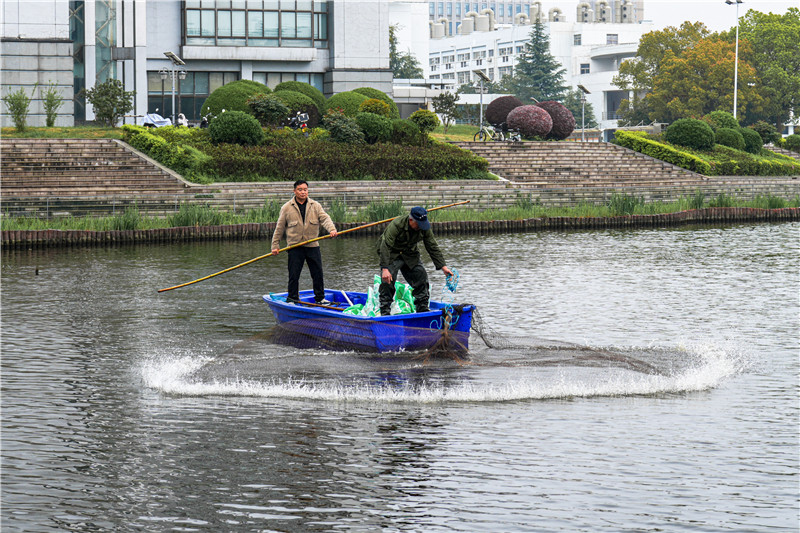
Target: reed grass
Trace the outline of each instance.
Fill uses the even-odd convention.
[[[683,197],[673,202],[646,202],[641,198],[628,197],[624,195],[614,196],[604,204],[581,203],[577,205],[560,207],[542,205],[528,197],[520,197],[511,207],[480,210],[469,207],[438,210],[430,213],[430,219],[436,222],[455,221],[521,220],[531,218],[554,217],[610,217],[624,214],[645,215],[673,213],[695,208],[702,201],[701,207],[746,207],[768,209],[791,207],[800,207],[800,195],[790,199],[773,196],[759,196],[751,200],[743,200],[722,194],[706,202],[705,197],[699,192],[689,197]],[[233,213],[202,205],[183,204],[172,216],[164,218],[142,216],[137,207],[129,207],[119,215],[107,217],[66,217],[47,219],[32,217],[15,217],[4,213],[0,218],[0,230],[90,230],[95,231],[152,229],[185,226],[199,226],[273,222],[277,220],[281,205],[279,201],[269,200],[263,207],[238,213]],[[407,213],[400,201],[375,201],[355,213],[349,212],[344,201],[333,200],[327,211],[335,222],[367,223],[383,220]]]

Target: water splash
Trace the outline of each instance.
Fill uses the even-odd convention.
[[[538,365],[535,357],[516,358],[512,365],[505,360],[492,360],[487,357],[475,365],[460,367],[449,362],[441,367],[421,365],[409,357],[393,360],[360,354],[292,354],[281,358],[221,360],[213,357],[166,357],[153,360],[142,366],[143,381],[147,386],[166,394],[185,396],[225,396],[349,402],[407,403],[486,402],[650,395],[693,392],[713,389],[728,379],[747,370],[751,365],[747,358],[737,350],[717,345],[693,345],[671,350],[639,349],[635,352],[640,356],[649,354],[663,371],[656,373],[645,373],[617,366],[572,366],[567,359],[558,364]]]

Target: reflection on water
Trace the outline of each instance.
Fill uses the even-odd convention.
[[[268,243],[248,242],[4,253],[2,267],[2,531],[263,531],[394,530],[457,531],[634,531],[677,528],[704,531],[797,531],[798,411],[796,400],[800,224],[716,228],[497,235],[439,239],[449,264],[461,270],[460,301],[477,304],[490,346],[473,333],[469,361],[422,360],[413,353],[380,355],[293,349],[268,341],[273,321],[260,295],[285,290],[286,258],[272,258],[187,288],[160,294],[155,290],[215,272],[261,254]],[[372,239],[337,239],[323,244],[327,287],[365,291],[377,269]],[[434,298],[444,277],[431,272]]]

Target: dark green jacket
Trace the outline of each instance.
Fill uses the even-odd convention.
[[[418,247],[419,242],[422,241],[437,270],[441,269],[446,263],[434,236],[432,230],[422,231],[413,230],[409,224],[409,215],[399,217],[391,222],[378,241],[377,250],[380,260],[380,268],[387,268],[396,258],[401,258],[410,269],[421,263],[420,254]]]

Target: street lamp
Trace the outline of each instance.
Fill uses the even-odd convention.
[[[725,0],[726,5],[736,4],[736,33],[735,56],[734,88],[733,115],[735,119],[737,116],[737,107],[738,85],[738,53],[739,31],[739,4],[743,3],[743,0]]]
[[[579,84],[578,87],[581,91],[582,114],[581,127],[582,133],[581,137],[583,142],[585,142],[585,109],[586,95],[591,93],[584,86]]]
[[[175,94],[176,80],[176,66],[182,66],[186,63],[179,57],[169,50],[168,52],[164,52],[165,56],[170,59],[172,63],[171,67],[172,95],[172,125],[176,124]],[[166,80],[166,69],[159,70],[162,80]],[[185,79],[186,75],[185,69],[181,69],[181,79]]]
[[[473,70],[473,73],[479,77],[480,83],[480,111],[479,128],[483,128],[483,100],[484,86],[484,82],[491,82],[490,78],[481,70]]]

